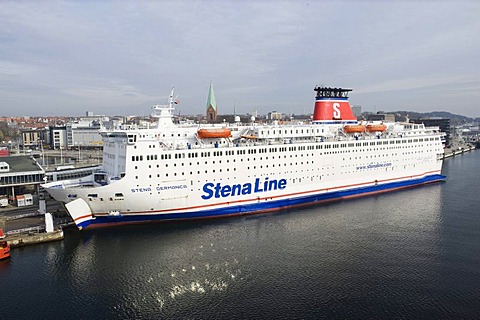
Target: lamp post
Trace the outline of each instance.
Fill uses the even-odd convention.
[[[43,146],[43,140],[40,139],[40,141],[39,139],[41,151],[42,157],[42,165],[45,166],[46,166],[45,161],[44,151]],[[48,168],[48,163],[47,166]]]

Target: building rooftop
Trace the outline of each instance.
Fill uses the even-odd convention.
[[[44,171],[42,168],[32,156],[9,156],[5,157],[0,157],[0,162],[6,162],[9,166],[11,170],[7,173],[28,172],[34,171],[44,173]],[[7,172],[3,172],[0,174],[4,174]]]

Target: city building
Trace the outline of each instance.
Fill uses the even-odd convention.
[[[283,116],[281,112],[273,111],[271,112],[269,112],[267,116],[267,119],[272,120],[282,120],[283,118]]]
[[[49,131],[50,145],[52,149],[66,149],[68,148],[69,142],[67,132],[67,127],[65,126],[52,126],[54,127],[49,127]]]
[[[395,115],[393,114],[389,114],[377,113],[375,114],[368,114],[367,116],[367,120],[370,121],[376,121],[391,122],[395,122]]]
[[[47,133],[48,131],[44,128],[38,128],[40,129],[32,128],[28,128],[26,129],[22,129],[21,132],[21,136],[23,149],[36,149],[40,148],[44,145],[47,144],[48,138],[47,139],[48,134]]]
[[[67,124],[67,128],[71,127],[70,128],[71,132],[71,140],[68,147],[98,147],[103,145],[102,137],[99,132],[103,127],[102,120],[96,119],[95,120],[89,119],[80,119],[79,121],[73,122]]]
[[[351,108],[353,113],[355,117],[360,118],[362,114],[362,106],[360,105],[353,105]]]
[[[69,149],[75,147],[101,147],[103,144],[101,136],[99,132],[103,127],[103,120],[93,119],[82,119],[68,122],[63,126],[49,127],[49,143],[52,149]],[[106,121],[110,125],[114,125],[106,118],[98,117]]]

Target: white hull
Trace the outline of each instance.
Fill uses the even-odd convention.
[[[67,208],[79,227],[85,227],[89,225],[169,219],[186,219],[277,210],[287,207],[402,188],[445,179],[441,172],[443,150],[440,133],[431,129],[425,129],[423,125],[391,124],[388,132],[354,135],[342,134],[342,124],[320,124],[253,126],[231,126],[233,138],[223,138],[200,141],[194,136],[197,128],[169,126],[155,129],[123,130],[104,135],[104,165],[106,185],[93,187],[75,186],[76,181],[53,182],[43,186],[57,200],[67,203],[77,200]],[[255,132],[256,140],[239,139],[240,135]]]

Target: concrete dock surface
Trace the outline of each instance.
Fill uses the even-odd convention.
[[[45,230],[45,214],[40,212],[38,205],[29,206],[20,208],[12,206],[0,209],[0,227],[4,230],[7,240],[12,248],[51,241],[62,240],[64,236],[62,226],[68,225],[71,219],[61,204],[53,200],[47,200],[47,211],[53,214],[55,231],[47,233]]]

